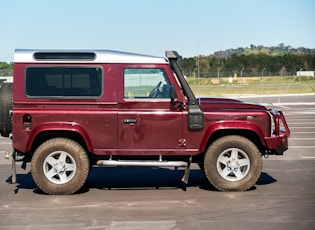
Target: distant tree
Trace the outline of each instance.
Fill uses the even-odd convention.
[[[311,70],[315,70],[315,55],[312,55],[311,68]]]
[[[196,58],[184,58],[180,60],[178,64],[179,64],[179,66],[182,70],[185,69],[191,70],[192,69],[196,68]]]
[[[222,59],[215,57],[211,57],[209,60],[209,65],[211,70],[215,70],[219,68],[222,68],[223,63]]]
[[[280,43],[278,46],[279,49],[283,50],[285,46],[284,43]]]
[[[209,56],[200,56],[199,59],[199,65],[201,77],[209,77],[210,70],[210,66],[209,64],[211,57]]]
[[[0,62],[0,69],[13,69],[13,65],[11,64],[9,64],[5,62]]]

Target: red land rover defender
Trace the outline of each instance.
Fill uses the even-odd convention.
[[[35,182],[42,191],[49,194],[71,194],[79,190],[86,180],[91,166],[145,166],[168,167],[186,167],[183,182],[187,183],[191,162],[196,162],[205,173],[210,183],[220,191],[243,191],[252,187],[261,175],[262,167],[262,155],[281,155],[288,147],[289,128],[281,111],[270,110],[261,105],[249,104],[237,100],[213,98],[196,98],[178,67],[177,60],[180,56],[174,51],[167,51],[165,58],[106,50],[86,51],[16,50],[14,56],[13,100],[12,96],[12,84],[3,83],[0,91],[1,109],[1,122],[0,127],[2,136],[11,136],[13,144],[13,167],[16,159],[23,157],[24,163],[31,162],[31,172]]]

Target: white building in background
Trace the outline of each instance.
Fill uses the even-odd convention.
[[[315,75],[315,71],[297,71],[296,76],[309,76],[314,77]]]
[[[11,76],[6,76],[4,77],[0,76],[0,83],[5,82],[11,82],[12,84],[13,80],[13,77]]]

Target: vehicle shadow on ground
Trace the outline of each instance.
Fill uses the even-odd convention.
[[[181,180],[184,174],[185,170],[181,169],[160,168],[156,167],[93,167],[90,171],[89,175],[85,184],[77,193],[78,194],[87,193],[90,189],[109,190],[144,190],[165,189],[163,190],[180,189],[185,190],[190,187],[198,187],[203,190],[213,191],[217,191],[208,181],[203,171],[196,169],[192,169],[190,172],[188,184],[184,184]],[[17,174],[17,179],[16,188],[13,192],[17,194],[21,189],[33,189],[33,192],[37,194],[45,194],[40,190],[38,189],[32,177],[30,172],[23,174]],[[256,184],[260,186],[274,183],[278,181],[268,174],[263,172]],[[13,177],[9,177],[6,181],[7,183],[11,183]],[[255,186],[249,190],[255,190],[257,186]]]
[[[185,169],[164,168],[154,167],[108,167],[104,168],[98,167],[92,169],[89,176],[86,184],[89,188],[106,189],[118,189],[122,190],[135,189],[179,189],[179,188],[184,190],[188,187],[197,187],[201,185],[206,179],[205,174],[201,170],[197,169],[193,169],[190,171],[189,180],[186,186],[181,180],[185,172]]]

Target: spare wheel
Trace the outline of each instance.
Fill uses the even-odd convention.
[[[9,113],[12,108],[12,103],[13,105],[12,98],[12,89],[13,84],[11,83],[4,83],[1,85],[0,92],[0,132],[2,136],[7,137],[8,137],[10,133],[12,130],[12,119],[10,113]]]

